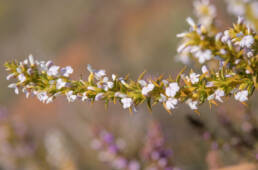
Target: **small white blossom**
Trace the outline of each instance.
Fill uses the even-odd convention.
[[[175,83],[170,83],[168,87],[167,86],[165,93],[166,91],[166,95],[170,97],[174,97],[176,94],[180,89],[179,85],[177,84],[179,83],[173,82]]]
[[[116,92],[114,96],[117,97],[124,98],[128,97],[126,95],[120,92]]]
[[[225,33],[224,34],[221,39],[222,42],[225,43],[231,40],[230,35],[228,30],[227,30],[223,32]]]
[[[71,66],[67,66],[63,68],[62,67],[60,71],[62,76],[67,77],[71,76],[69,75],[72,74],[74,70],[73,69]]]
[[[214,85],[214,83],[212,82],[207,82],[206,87],[213,87]]]
[[[77,96],[73,94],[73,91],[70,91],[66,93],[67,98],[69,102],[74,102],[77,98]]]
[[[204,67],[203,65],[201,69],[203,74],[208,73],[208,69],[204,64]]]
[[[164,102],[165,102],[167,97],[165,95],[161,94],[160,95],[159,102],[163,103]]]
[[[194,21],[191,17],[188,17],[186,20],[187,22],[191,27],[195,27],[196,25]]]
[[[15,76],[15,74],[13,73],[11,74],[10,74],[5,78],[8,80],[9,80]]]
[[[95,87],[91,86],[88,86],[87,89],[90,90],[95,91]]]
[[[101,100],[104,96],[104,93],[98,93],[95,97],[96,102],[97,101]]]
[[[47,101],[46,99],[46,104],[52,103],[53,101],[53,96],[49,97],[48,97]]]
[[[18,79],[21,83],[25,82],[26,80],[26,78],[24,74],[19,74]]]
[[[242,47],[246,47],[249,48],[253,45],[254,41],[255,41],[253,36],[252,35],[249,35],[245,36],[241,39],[242,40],[237,43],[238,44]]]
[[[47,92],[43,92],[45,91],[37,93],[37,97],[39,100],[40,101],[44,103],[48,100],[48,97]]]
[[[214,99],[215,98],[215,94],[210,94],[212,95],[208,96],[207,100],[209,100],[209,101]]]
[[[87,94],[85,91],[82,96],[82,101],[86,101],[88,99]]]
[[[105,83],[104,86],[104,90],[107,91],[109,90],[107,89],[110,89],[114,87],[114,83],[110,81],[109,81]]]
[[[29,98],[30,93],[29,92],[25,87],[22,89],[23,94],[24,93],[27,99],[28,98]]]
[[[142,87],[147,86],[147,84],[145,80],[139,80],[138,82]]]
[[[197,104],[198,106],[198,101],[192,101],[192,99],[188,99],[186,102],[192,110],[197,110],[198,109]]]
[[[202,51],[201,50],[195,53],[195,57],[198,58],[200,64],[201,63],[202,64],[206,61],[210,60],[212,58],[212,54],[211,50],[208,50]]]
[[[116,75],[114,74],[112,74],[112,80],[115,81],[116,77]]]
[[[96,79],[99,80],[106,75],[106,74],[105,70],[98,70],[100,71],[96,71],[95,74]]]
[[[59,89],[60,89],[66,86],[66,82],[61,78],[59,78],[56,83],[56,88]]]
[[[18,95],[19,94],[19,90],[16,84],[14,83],[11,84],[7,87],[9,88],[13,88],[16,95],[17,94]]]
[[[33,55],[29,55],[28,57],[29,59],[29,63],[30,61],[31,66],[35,65],[35,61]]]
[[[199,81],[199,79],[200,75],[196,73],[192,72],[194,73],[190,73],[190,77],[189,80],[194,84],[198,83]]]
[[[58,71],[60,67],[55,65],[54,65],[52,66],[51,66],[47,72],[48,76],[57,76],[58,75]]]
[[[130,98],[122,98],[121,101],[123,104],[123,108],[126,109],[131,107],[133,103],[133,100]]]
[[[225,96],[225,92],[223,90],[219,89],[218,88],[215,92],[215,99],[221,102],[222,102],[224,101],[220,98],[224,96]]]
[[[19,67],[17,69],[16,67],[16,71],[19,73],[22,73],[22,69]]]
[[[248,91],[246,90],[242,90],[244,91],[237,92],[235,95],[235,99],[241,102],[247,101],[248,99]]]
[[[150,83],[148,85],[142,88],[142,93],[144,96],[148,95],[148,93],[152,91],[154,88],[155,87],[154,84]]]
[[[168,98],[168,100],[166,102],[166,107],[169,111],[170,110],[175,108],[175,104],[176,106],[178,104],[178,100],[174,98]]]
[[[252,51],[248,51],[250,52],[247,52],[247,56],[250,58],[254,56],[254,55]]]

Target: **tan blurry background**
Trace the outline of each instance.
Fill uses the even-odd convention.
[[[131,78],[135,79],[142,71],[147,70],[150,75],[167,74],[176,75],[184,66],[175,61],[176,49],[178,41],[176,34],[188,29],[185,18],[189,16],[193,16],[192,1],[188,0],[80,0],[43,0],[0,0],[0,64],[13,59],[22,60],[30,54],[34,55],[37,60],[51,60],[62,66],[71,65],[75,71],[72,78],[79,79],[81,73],[85,79],[87,76],[86,65],[90,64],[97,69],[106,69],[108,73],[116,73],[122,76],[130,73]],[[174,151],[174,159],[177,164],[185,169],[207,169],[206,158],[208,148],[185,120],[185,114],[195,114],[187,107],[180,107],[171,115],[167,114],[161,106],[156,106],[151,114],[145,106],[139,106],[137,114],[131,115],[120,106],[111,104],[108,110],[104,109],[103,103],[89,104],[78,102],[69,105],[64,98],[58,98],[53,104],[43,105],[34,98],[26,99],[23,95],[15,96],[12,90],[7,88],[6,73],[1,65],[0,74],[0,105],[8,109],[11,114],[24,119],[30,130],[39,136],[56,127],[63,129],[75,144],[74,148],[75,155],[85,169],[101,169],[102,165],[96,160],[94,152],[89,149],[87,133],[87,124],[92,123],[100,124],[111,129],[128,140],[132,149],[137,149],[138,141],[146,129],[146,125],[152,119],[158,120],[161,124],[169,145]],[[216,1],[221,27],[223,29],[230,25],[232,18],[225,11],[225,4],[221,1]],[[215,127],[214,116],[216,108],[209,112],[207,104],[200,108],[201,117]],[[226,102],[229,109],[236,110],[241,110],[242,106],[230,100]],[[251,98],[252,110],[258,114],[257,94]],[[84,152],[78,152],[81,148]]]

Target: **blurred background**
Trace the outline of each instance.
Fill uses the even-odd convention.
[[[207,156],[211,149],[191,126],[185,118],[189,114],[208,123],[210,129],[219,129],[216,114],[221,110],[227,110],[236,121],[242,117],[246,107],[230,99],[223,106],[213,107],[211,112],[207,103],[200,107],[201,116],[197,115],[187,107],[179,107],[170,115],[160,106],[156,106],[151,114],[145,106],[140,106],[137,113],[131,114],[120,106],[111,104],[109,108],[105,110],[102,102],[92,104],[79,102],[69,103],[63,98],[58,98],[54,103],[46,105],[33,98],[26,99],[23,95],[16,96],[13,91],[7,88],[9,82],[5,78],[7,74],[4,70],[3,63],[12,59],[22,60],[32,53],[37,60],[52,60],[57,64],[62,66],[71,65],[75,71],[73,79],[87,78],[88,74],[86,68],[87,64],[91,64],[95,69],[105,69],[109,73],[116,73],[123,76],[130,72],[131,79],[136,79],[140,73],[147,69],[149,75],[154,76],[161,74],[175,76],[184,66],[175,60],[176,50],[178,42],[176,34],[188,29],[185,18],[193,15],[192,1],[188,0],[111,0],[107,1],[99,0],[77,0],[73,1],[67,0],[58,1],[48,0],[25,0],[21,1],[13,0],[0,0],[0,62],[1,66],[0,73],[0,106],[8,115],[15,124],[16,130],[29,132],[29,139],[33,138],[39,144],[51,133],[60,132],[64,137],[70,157],[76,165],[76,169],[98,170],[109,169],[106,165],[100,162],[96,152],[90,148],[90,128],[93,124],[104,127],[116,135],[125,139],[130,154],[132,155],[143,144],[143,137],[146,133],[149,123],[154,120],[159,122],[165,137],[167,146],[173,150],[173,162],[182,169],[197,170],[208,169],[209,163]],[[229,27],[235,18],[226,13],[225,1],[214,1],[217,7],[220,28],[223,30]],[[235,153],[222,153],[222,165],[232,165],[242,160]],[[257,93],[249,100],[250,112],[258,113]],[[31,162],[30,169],[36,169],[37,164]],[[45,167],[44,160],[38,161],[40,166]],[[46,167],[42,169],[55,169]],[[68,169],[72,169],[68,163]]]

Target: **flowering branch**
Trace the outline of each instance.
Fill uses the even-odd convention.
[[[208,22],[201,25],[196,24],[191,18],[186,19],[190,26],[190,31],[179,34],[177,36],[183,39],[178,51],[180,56],[191,56],[198,59],[199,63],[203,64],[210,60],[220,64],[219,69],[209,69],[204,64],[202,67],[202,73],[196,73],[191,70],[186,76],[183,69],[175,79],[161,76],[153,79],[144,79],[144,73],[140,75],[137,81],[130,80],[128,76],[124,77],[118,77],[117,75],[107,76],[105,70],[95,70],[88,65],[89,74],[88,80],[71,80],[69,76],[73,73],[73,69],[69,66],[61,68],[50,61],[47,62],[34,60],[32,56],[22,62],[12,61],[5,64],[6,70],[10,72],[6,79],[16,78],[19,82],[10,84],[9,87],[14,89],[17,95],[21,88],[28,98],[30,94],[36,95],[38,99],[44,103],[50,103],[58,96],[65,95],[69,102],[73,102],[77,99],[92,102],[100,100],[104,101],[107,106],[109,102],[120,102],[124,109],[129,109],[130,111],[140,104],[146,102],[149,109],[154,105],[161,103],[168,112],[175,108],[180,103],[186,103],[193,110],[197,111],[199,105],[207,101],[211,104],[217,104],[216,101],[223,102],[222,97],[234,95],[235,99],[241,102],[247,101],[249,96],[251,96],[258,85],[258,34],[247,25],[242,17],[238,17],[238,22],[231,28],[225,31],[217,33],[213,23],[215,10],[209,5],[208,1],[203,1],[195,4],[197,10],[206,5],[211,12],[206,16],[202,13],[197,13],[201,19],[199,22]]]

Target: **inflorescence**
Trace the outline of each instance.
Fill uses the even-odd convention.
[[[202,66],[200,74],[192,70],[186,75],[183,69],[174,80],[170,75],[167,79],[162,76],[152,79],[144,79],[144,73],[140,75],[137,81],[130,80],[128,76],[124,77],[120,77],[114,74],[108,76],[105,70],[95,70],[89,65],[87,68],[90,73],[87,80],[71,80],[69,76],[73,73],[73,69],[69,66],[62,68],[56,65],[51,61],[38,61],[31,55],[25,60],[21,62],[13,61],[5,63],[6,70],[11,73],[7,77],[8,80],[14,78],[18,81],[9,85],[9,88],[13,88],[16,94],[21,90],[26,96],[35,95],[42,103],[50,103],[58,96],[66,95],[68,102],[73,102],[77,100],[92,102],[102,100],[107,105],[110,101],[115,103],[119,101],[124,109],[135,110],[135,107],[145,102],[150,110],[155,104],[161,103],[168,112],[176,108],[179,103],[185,103],[193,110],[197,111],[199,105],[207,101],[211,104],[217,104],[217,102],[223,102],[223,97],[234,96],[235,99],[241,102],[246,102],[258,85],[258,36],[255,30],[245,21],[243,17],[239,17],[237,23],[233,27],[222,32],[217,31],[218,29],[215,23],[216,9],[206,0],[194,2],[195,12],[199,19],[197,24],[190,18],[186,18],[190,27],[189,31],[178,34],[177,37],[182,39],[181,43],[177,50],[179,58],[185,63],[189,63],[190,58],[196,59]],[[219,66],[214,68],[214,65]]]

